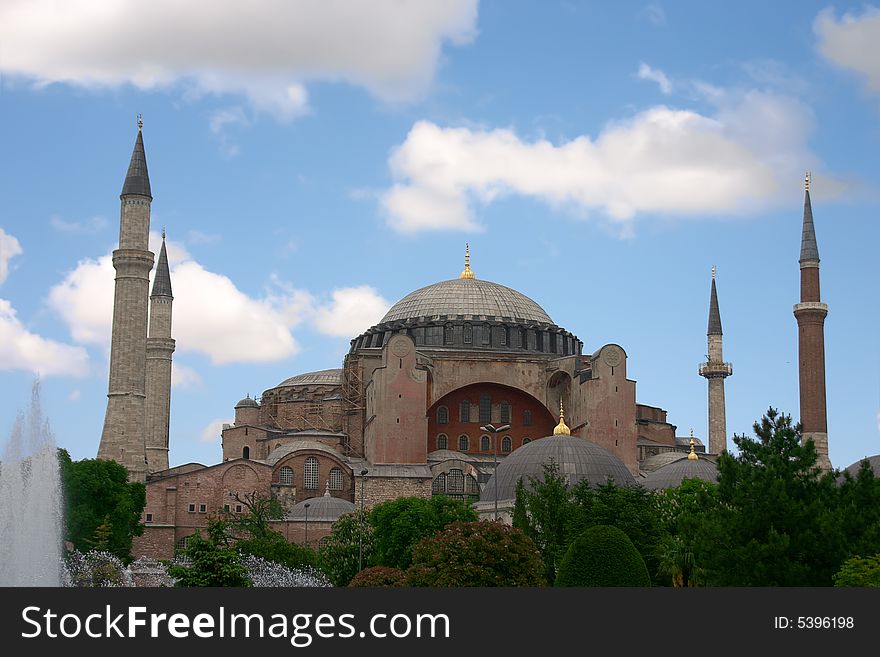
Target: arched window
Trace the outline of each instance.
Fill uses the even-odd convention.
[[[502,326],[499,331],[500,343],[503,346],[507,346],[509,342],[509,336],[508,327]]]
[[[250,451],[249,446],[244,446],[242,452],[242,458],[245,459],[249,459],[250,453]]]
[[[469,447],[469,439],[467,435],[464,434],[459,437],[459,451],[463,452],[468,451]]]
[[[502,452],[507,453],[512,452],[512,440],[510,436],[506,436],[502,439],[501,448]]]
[[[441,473],[433,480],[432,485],[432,494],[444,494],[446,491],[446,473]]]
[[[318,488],[318,477],[319,463],[317,458],[313,457],[309,457],[305,460],[304,467],[304,472],[303,487],[310,490]]]
[[[475,478],[471,475],[467,475],[465,479],[466,492],[471,495],[479,495],[480,492],[479,485]]]
[[[288,466],[285,466],[280,469],[279,476],[279,483],[283,485],[293,485],[294,479],[294,473],[292,468]]]
[[[506,424],[510,423],[511,411],[511,405],[506,401],[502,401],[500,405],[500,420],[502,424]]]
[[[437,410],[437,424],[447,424],[449,419],[449,412],[447,406],[440,406]]]
[[[523,411],[523,426],[532,426],[532,412],[528,409]]]
[[[527,437],[524,437],[522,443],[523,441],[523,445],[525,445],[531,442],[531,439]]]
[[[490,437],[487,435],[483,435],[481,438],[481,451],[488,451],[491,449],[490,444]]]
[[[344,480],[342,470],[339,468],[332,468],[329,473],[329,486],[330,490],[343,490],[343,484]]]
[[[444,449],[448,449],[448,438],[446,434],[439,434],[437,437],[437,450]]]
[[[448,345],[452,345],[454,341],[454,329],[452,324],[449,323],[444,326],[444,344]]]
[[[456,493],[460,494],[464,492],[464,474],[462,470],[458,469],[451,469],[448,471],[447,482],[447,491],[454,494]]]
[[[481,424],[491,423],[491,396],[487,393],[480,394],[479,409],[479,420]]]
[[[472,344],[473,340],[473,329],[472,324],[466,323],[463,328],[463,342],[466,344]]]
[[[469,400],[464,400],[460,402],[459,413],[459,418],[460,422],[470,422],[470,404]]]

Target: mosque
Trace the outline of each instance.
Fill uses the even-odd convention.
[[[290,541],[316,546],[340,515],[398,497],[444,495],[471,501],[482,517],[509,519],[518,479],[535,475],[552,459],[572,483],[586,478],[593,483],[642,484],[652,489],[676,486],[685,478],[716,479],[714,457],[727,448],[723,386],[733,367],[723,359],[721,322],[714,271],[711,282],[707,337],[708,357],[698,371],[708,382],[708,445],[693,436],[678,436],[664,409],[637,401],[636,382],[627,376],[628,355],[621,345],[610,343],[585,353],[581,339],[557,324],[537,302],[505,285],[480,279],[471,267],[468,248],[460,275],[416,290],[393,305],[379,323],[354,338],[340,368],[298,374],[266,389],[258,398],[245,397],[234,405],[234,423],[222,427],[222,458],[214,465],[192,463],[169,468],[168,453],[172,357],[175,347],[172,328],[173,291],[163,235],[152,291],[148,283],[155,256],[148,249],[151,194],[141,123],[121,196],[120,245],[113,255],[116,280],[107,411],[98,456],[125,464],[132,479],[146,483],[145,533],[135,540],[134,554],[168,559],[217,512],[247,513],[248,493],[279,499],[288,515],[274,524]],[[794,307],[799,327],[801,411],[805,434],[813,438],[828,468],[825,416],[823,322],[828,309],[819,299],[817,248],[807,185],[801,252],[801,302]]]

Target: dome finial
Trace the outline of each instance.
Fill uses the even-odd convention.
[[[562,399],[560,399],[559,424],[554,428],[553,435],[571,435],[569,427],[566,424],[564,420],[564,411]]]
[[[471,271],[469,261],[469,245],[466,241],[465,267],[460,275],[460,279],[474,279],[475,277],[473,272]]]
[[[138,119],[137,123],[139,132],[142,130],[143,126],[142,114],[138,113]]]
[[[695,441],[693,433],[693,429],[691,427],[690,434],[690,439],[689,443],[690,447],[690,452],[687,456],[688,460],[698,460],[698,457],[695,451]]]
[[[325,491],[324,495],[325,497],[329,497],[331,496],[329,486],[329,479],[326,483],[325,487]]]
[[[811,180],[811,173],[812,172],[808,171],[805,174],[805,191],[809,191],[810,184]]]

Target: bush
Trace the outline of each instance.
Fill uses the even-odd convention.
[[[865,558],[853,557],[844,562],[840,570],[834,577],[834,586],[839,587],[865,587],[876,588],[880,587],[880,554]]]
[[[646,587],[651,585],[651,580],[644,560],[632,542],[622,530],[609,525],[596,525],[583,532],[570,546],[562,560],[556,580],[556,586],[589,586],[596,587],[611,586]]]
[[[349,587],[362,587],[385,588],[402,587],[406,586],[406,573],[402,569],[380,566],[363,569],[349,582]]]

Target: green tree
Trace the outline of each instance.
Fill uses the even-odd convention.
[[[59,449],[59,459],[65,500],[66,536],[78,551],[85,552],[97,548],[106,550],[125,561],[131,561],[132,537],[143,534],[143,527],[140,520],[146,501],[146,492],[144,484],[128,481],[128,472],[123,466],[113,461],[90,459],[72,461],[66,450]]]
[[[697,529],[696,560],[703,566],[707,584],[718,586],[829,586],[847,553],[837,505],[838,493],[832,474],[823,474],[816,464],[818,454],[812,441],[801,444],[801,426],[792,424],[791,417],[770,408],[754,429],[757,439],[741,436],[733,437],[740,454],[735,457],[725,452],[718,457],[718,506],[704,516]]]
[[[544,566],[537,548],[531,539],[518,529],[499,522],[478,521],[474,522],[455,522],[433,537],[423,539],[413,548],[413,562],[407,573],[407,581],[412,586],[451,587],[525,586],[542,586],[545,582],[543,575]]]
[[[863,587],[880,588],[880,553],[866,558],[853,557],[844,562],[841,568],[834,576],[834,586],[839,587]]]
[[[373,529],[366,516],[358,512],[343,515],[333,525],[326,542],[318,551],[317,560],[318,567],[326,574],[335,587],[346,587],[360,570],[359,565],[364,568],[374,565]]]
[[[207,529],[208,538],[204,538],[198,533],[191,536],[183,553],[187,563],[172,564],[168,569],[168,573],[176,580],[175,586],[182,587],[243,587],[251,585],[245,566],[240,563],[238,551],[231,545],[229,524],[221,519],[209,522]]]
[[[443,496],[436,496],[429,498],[405,497],[381,503],[372,509],[369,514],[369,519],[374,531],[375,561],[377,565],[406,569],[411,564],[413,546],[422,539],[436,534],[454,521],[468,522],[477,520],[478,516],[468,502]]]
[[[383,588],[389,588],[402,587],[406,586],[406,572],[397,568],[391,568],[383,566],[373,566],[362,570],[352,579],[348,586],[353,588],[360,587]]]
[[[512,522],[513,526],[524,532],[537,546],[544,564],[544,577],[549,582],[555,581],[558,566],[570,542],[571,522],[575,509],[566,479],[559,473],[559,465],[552,461],[543,465],[543,474],[542,478],[530,477],[528,489],[521,480],[517,483],[515,503]]]
[[[555,584],[559,586],[578,586],[607,587],[614,586],[645,587],[651,585],[651,580],[644,560],[629,537],[619,528],[608,525],[596,525],[586,530],[572,542],[561,563]]]
[[[876,477],[868,461],[863,461],[855,477],[846,472],[840,477],[838,504],[844,540],[849,556],[880,553],[880,478]]]

